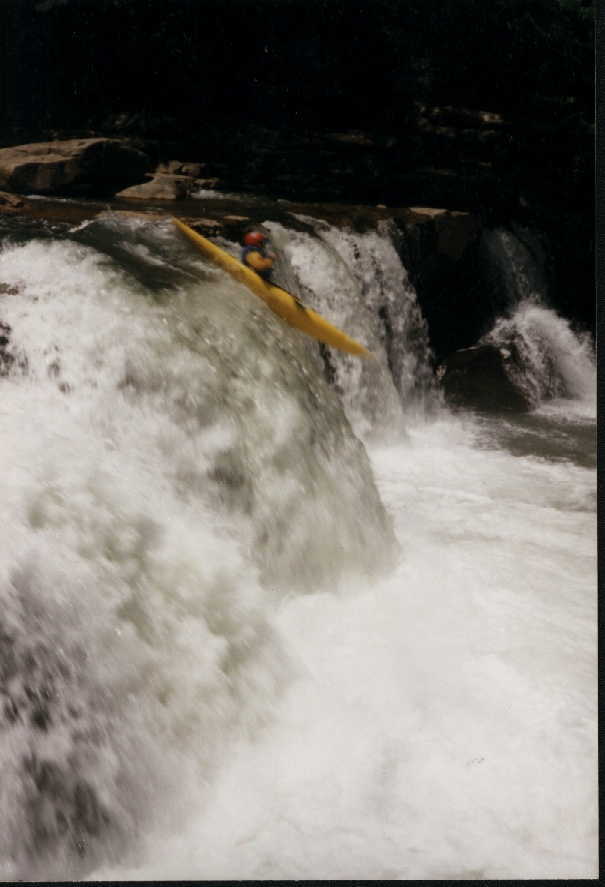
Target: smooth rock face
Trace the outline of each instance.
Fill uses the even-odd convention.
[[[132,183],[143,178],[150,165],[147,155],[120,139],[91,138],[29,144],[0,149],[0,186],[10,191],[20,193],[56,194],[75,193],[102,193],[121,184]]]
[[[121,199],[146,200],[178,200],[185,199],[191,190],[195,180],[190,176],[166,174],[158,174],[150,181],[129,187],[119,192],[115,196]]]
[[[449,402],[455,405],[493,412],[498,412],[504,410],[527,411],[531,406],[525,394],[513,383],[507,370],[507,363],[517,358],[509,349],[500,348],[491,344],[482,344],[459,350],[450,355],[438,371],[444,391]]]
[[[479,214],[428,207],[413,206],[406,209],[405,215],[396,218],[396,223],[403,235],[399,247],[400,255],[417,293],[419,303],[429,328],[432,349],[438,363],[442,363],[449,354],[475,344],[491,325],[497,312],[490,295],[485,299],[485,273],[480,254],[480,248],[483,223]]]
[[[480,230],[479,220],[476,214],[440,208],[414,206],[408,208],[410,220],[415,226],[426,224],[436,233],[436,252],[457,262],[468,246],[476,240]]]

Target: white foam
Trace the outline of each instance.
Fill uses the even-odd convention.
[[[520,303],[509,316],[500,318],[485,339],[503,347],[513,344],[519,353],[522,365],[515,378],[517,382],[527,393],[531,402],[543,409],[565,412],[561,407],[566,405],[567,412],[588,415],[594,418],[596,407],[596,370],[593,344],[590,334],[574,331],[570,323],[548,307],[531,300],[525,300]],[[560,394],[565,394],[565,402],[558,398]],[[558,405],[548,403],[557,399]]]
[[[304,301],[350,335],[366,345],[376,359],[360,361],[336,351],[330,352],[330,360],[347,415],[357,433],[363,438],[401,436],[411,416],[423,413],[427,402],[435,403],[437,399],[428,362],[429,356],[427,328],[419,309],[413,287],[391,241],[388,229],[361,234],[339,229],[309,217],[297,216],[300,220],[313,226],[314,234],[291,231],[276,223],[265,223],[284,259],[278,267],[278,274],[288,289],[298,293]]]
[[[384,498],[396,516],[403,553],[399,568],[387,579],[370,587],[350,586],[346,592],[288,599],[281,604],[274,623],[299,673],[262,736],[240,744],[179,831],[148,844],[137,866],[97,870],[94,877],[239,879],[475,879],[595,877],[597,868],[595,519],[589,504],[594,492],[594,472],[567,465],[515,458],[502,451],[478,449],[478,428],[444,416],[436,424],[412,429],[408,443],[374,450],[373,463]]]
[[[405,415],[407,437],[370,449],[374,477],[396,527],[402,555],[385,577],[371,571],[371,553],[386,563],[389,546],[381,542],[381,519],[361,445],[352,438],[336,395],[322,381],[306,344],[240,288],[218,275],[152,300],[142,287],[90,247],[44,241],[0,252],[0,279],[21,291],[0,296],[0,317],[12,325],[11,343],[28,357],[28,368],[2,379],[0,447],[4,471],[0,507],[4,546],[0,567],[4,616],[24,640],[41,638],[78,662],[78,699],[98,740],[76,743],[69,722],[43,736],[17,725],[0,752],[0,815],[16,836],[30,827],[22,812],[22,748],[32,747],[69,769],[73,756],[127,835],[127,847],[105,849],[92,873],[55,854],[53,876],[99,879],[468,879],[593,877],[597,876],[595,472],[567,462],[515,456],[486,439],[475,419],[441,412],[431,421]],[[323,245],[313,252],[303,237],[292,237],[291,260],[315,287],[320,266],[338,289],[336,321],[357,313],[344,296],[362,291],[358,276]],[[15,846],[8,828],[1,828],[2,870],[8,879],[39,872],[12,858]],[[569,340],[549,316],[531,314],[563,352]],[[371,394],[384,409],[396,387],[381,375]],[[357,396],[353,373],[341,376],[350,407]],[[364,269],[380,244],[368,242]],[[582,365],[581,349],[568,358]]]
[[[227,200],[232,199],[240,199],[240,195],[231,193],[218,191],[211,189],[200,188],[189,195],[190,199],[200,199],[198,200],[207,199],[223,199]]]

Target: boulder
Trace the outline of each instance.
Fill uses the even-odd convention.
[[[525,412],[532,407],[528,398],[512,381],[510,371],[517,358],[513,351],[486,343],[459,350],[450,355],[438,369],[437,373],[448,401],[454,405],[490,412],[512,411]]]
[[[157,174],[150,181],[129,187],[119,192],[115,196],[120,199],[137,200],[181,200],[187,198],[194,185],[195,180],[190,176],[170,174]]]
[[[493,324],[494,317],[493,306],[483,295],[485,288],[482,272],[483,268],[479,255],[483,222],[479,214],[424,206],[413,206],[395,213],[390,212],[402,234],[398,246],[401,259],[408,272],[410,281],[416,289],[418,301],[429,329],[432,350],[438,363],[457,350],[474,345]]]
[[[417,206],[408,208],[409,218],[412,225],[416,225],[428,222],[436,234],[435,243],[435,249],[437,253],[456,261],[462,256],[467,247],[475,241],[479,233],[480,227],[477,215],[473,213],[439,208]]]
[[[15,212],[24,207],[26,204],[24,200],[16,195],[0,191],[0,212]]]
[[[89,138],[29,144],[0,149],[0,186],[12,192],[46,194],[106,194],[115,191],[115,187],[142,180],[150,165],[148,156],[127,142],[119,139]]]

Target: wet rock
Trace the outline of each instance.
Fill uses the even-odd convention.
[[[10,193],[0,191],[0,212],[14,212],[24,207],[26,203],[22,198]]]
[[[150,161],[146,154],[124,140],[100,138],[91,138],[35,143],[0,149],[0,186],[12,192],[46,194],[102,194],[110,192],[120,185],[140,181],[150,166]]]
[[[453,352],[438,369],[437,373],[448,401],[454,405],[491,412],[506,410],[525,412],[531,407],[528,397],[515,385],[511,378],[511,370],[515,366],[518,356],[512,350],[489,344],[481,344]]]
[[[428,207],[409,207],[409,225],[414,226],[428,222],[432,225],[434,232],[434,251],[439,255],[445,256],[455,261],[459,259],[470,244],[476,240],[480,229],[478,217],[474,213]]]
[[[401,233],[398,248],[403,263],[416,290],[419,304],[428,325],[431,344],[437,362],[443,362],[447,356],[460,349],[474,345],[492,324],[499,306],[498,299],[493,299],[485,275],[485,263],[482,258],[481,243],[483,224],[479,214],[422,206],[413,206],[394,215],[394,219]]]
[[[195,180],[190,176],[162,173],[154,176],[151,181],[129,187],[119,192],[115,196],[120,199],[137,200],[181,200],[186,198],[194,186]]]
[[[177,160],[159,162],[154,171],[146,173],[146,178],[155,179],[162,176],[182,176],[194,180],[195,187],[204,188],[213,188],[217,186],[220,180],[216,177],[204,178],[204,172],[208,164],[201,162],[190,161],[184,162]]]

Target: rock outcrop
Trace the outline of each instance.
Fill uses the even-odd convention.
[[[154,201],[159,200],[182,200],[187,198],[195,185],[195,179],[186,175],[166,174],[162,173],[154,176],[150,181],[131,186],[118,192],[115,196],[120,199]]]
[[[85,195],[103,195],[115,192],[120,185],[132,184],[143,179],[151,164],[146,154],[124,140],[101,138],[92,138],[25,144],[0,150],[0,187],[12,192],[48,195],[78,194]]]
[[[491,327],[498,307],[490,295],[487,299],[488,284],[482,246],[483,222],[479,213],[464,212],[426,207],[411,207],[402,214],[397,213],[394,218],[401,233],[399,252],[415,288],[429,329],[432,349],[438,362],[443,361],[448,354],[474,344]]]
[[[184,162],[176,160],[160,162],[154,171],[145,175],[150,181],[128,187],[115,194],[118,199],[155,201],[174,200],[186,200],[196,189],[214,189],[219,183],[218,177],[201,178],[207,164],[200,162]]]
[[[15,212],[25,208],[26,202],[20,197],[6,192],[0,191],[0,211],[5,212]]]
[[[515,411],[526,411],[532,407],[527,396],[513,383],[509,370],[509,364],[514,364],[517,357],[511,350],[490,344],[481,344],[456,351],[437,370],[447,399],[452,405],[488,412]]]
[[[430,243],[431,252],[455,262],[460,259],[468,247],[475,243],[482,227],[478,214],[432,207],[413,207],[406,208],[405,214],[397,224],[405,232],[410,242],[408,249],[410,261],[414,259],[414,248],[421,252]]]

